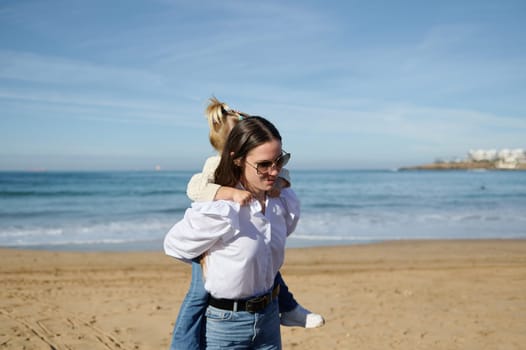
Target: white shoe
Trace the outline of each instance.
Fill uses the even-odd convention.
[[[288,326],[294,326],[308,328],[315,328],[323,326],[325,322],[324,318],[321,315],[313,313],[298,304],[296,308],[291,311],[282,313],[280,317],[280,321],[281,325]]]

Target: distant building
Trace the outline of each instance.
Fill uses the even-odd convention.
[[[470,161],[477,162],[481,162],[485,161],[490,162],[494,162],[496,168],[501,169],[515,169],[519,164],[526,163],[526,151],[523,149],[503,149],[499,151],[493,149],[487,150],[477,149],[479,150],[470,150],[468,153],[468,157]]]
[[[470,150],[468,153],[468,158],[472,161],[478,162],[483,161],[496,161],[498,156],[497,150],[493,149],[487,150],[478,149],[480,150]]]

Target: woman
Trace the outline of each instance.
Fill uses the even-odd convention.
[[[294,230],[299,218],[299,203],[291,188],[282,189],[280,197],[268,197],[267,192],[271,190],[281,169],[291,156],[282,150],[280,134],[273,124],[261,117],[252,117],[240,121],[230,132],[214,177],[216,183],[222,186],[236,187],[250,192],[254,200],[244,207],[232,201],[197,202],[186,212],[184,218],[169,231],[164,241],[165,253],[181,260],[189,261],[206,253],[203,261],[204,287],[211,294],[206,314],[206,349],[281,349],[279,310],[276,298],[280,288],[274,284],[275,277],[283,263],[286,237]]]
[[[251,117],[248,114],[231,109],[227,104],[211,97],[205,113],[209,127],[209,141],[213,148],[217,151],[217,155],[207,158],[201,173],[194,174],[188,184],[187,191],[188,196],[192,201],[203,202],[218,200],[232,200],[242,205],[246,205],[253,199],[250,192],[233,187],[221,186],[215,183],[214,175],[220,160],[221,154],[231,129],[241,120]],[[193,259],[192,264],[192,275],[190,287],[180,307],[172,335],[171,350],[203,350],[205,341],[204,334],[206,309],[208,305],[208,292],[204,289],[200,259]],[[278,303],[280,315],[280,324],[286,326],[296,326],[308,328],[321,327],[324,323],[323,317],[303,307],[296,300],[283,279],[279,271],[276,277],[276,281],[280,286],[280,292],[278,296]],[[287,168],[282,168],[273,189],[268,194],[272,197],[279,196],[281,189],[292,185]]]

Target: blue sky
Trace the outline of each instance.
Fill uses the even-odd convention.
[[[213,154],[207,138],[207,124],[203,112],[209,97],[214,95],[236,109],[267,117],[281,130],[285,149],[293,154],[291,169],[332,168],[387,168],[431,162],[438,158],[464,157],[469,148],[526,148],[526,2],[522,1],[182,1],[156,0],[146,1],[0,0],[0,170],[55,170],[152,169],[158,165],[165,169],[199,169],[205,158]]]

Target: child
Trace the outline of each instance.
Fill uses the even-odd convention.
[[[208,294],[204,289],[202,269],[197,258],[192,264],[192,278],[189,290],[181,306],[176,322],[173,333],[171,349],[204,349],[204,316],[208,303]],[[214,183],[214,173],[220,160],[219,155],[207,159],[202,172],[194,175],[188,183],[187,195],[194,201],[232,200],[242,205],[248,204],[252,199],[250,192],[230,187],[220,186]],[[280,323],[285,326],[296,326],[308,328],[314,328],[322,326],[325,322],[321,315],[312,313],[299,305],[283,280],[279,272],[276,277],[276,283],[280,285],[278,299],[280,314]],[[231,109],[226,105],[215,98],[211,98],[206,113],[210,129],[210,143],[220,154],[230,131],[239,120],[251,116]],[[270,196],[279,196],[281,188],[291,186],[287,169],[282,169],[279,180]]]

